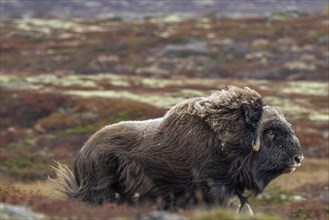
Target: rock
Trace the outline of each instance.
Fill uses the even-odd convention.
[[[167,70],[161,68],[156,65],[151,65],[153,66],[139,68],[134,72],[139,75],[149,76],[162,77],[166,77],[170,75],[170,72]]]
[[[102,55],[98,57],[97,58],[98,62],[103,63],[119,63],[120,59],[117,55]]]
[[[313,47],[315,46],[309,45],[305,45],[302,47],[302,51],[305,52],[313,52],[315,48]]]
[[[44,128],[43,128],[41,124],[37,124],[32,128],[39,133],[45,133],[46,132]]]
[[[159,36],[159,37],[163,38],[167,38],[171,35],[167,32],[162,32],[158,34]]]
[[[177,23],[183,21],[184,19],[183,17],[177,14],[171,14],[173,15],[169,15],[163,18],[162,21],[166,23]]]
[[[227,54],[227,57],[230,57],[231,59],[238,58],[244,58],[246,53],[248,53],[249,49],[247,43],[243,42],[235,42],[235,43],[227,45],[224,46],[221,51]]]
[[[254,53],[249,53],[245,55],[245,59],[250,61],[255,60],[256,60],[266,57],[265,53],[261,52],[252,52]]]
[[[91,109],[86,111],[80,112],[78,112],[72,115],[72,119],[77,123],[82,122],[87,122],[91,123],[98,120],[99,118],[99,116],[96,110]]]
[[[314,47],[311,45],[305,45],[302,47],[298,47],[300,46],[293,45],[290,49],[290,51],[295,53],[308,52],[312,52],[314,51]]]
[[[120,58],[116,55],[101,55],[91,61],[88,65],[89,68],[94,69],[99,71],[103,71],[104,67],[106,69],[116,64],[120,63]]]
[[[267,47],[270,43],[270,41],[266,39],[257,39],[253,41],[251,45],[253,48],[262,48]]]
[[[325,51],[322,53],[322,57],[323,56],[328,59],[329,57],[329,51]]]
[[[230,38],[225,38],[221,41],[222,43],[220,44],[225,45],[232,45],[234,42],[234,40]]]
[[[195,26],[198,28],[201,28],[205,30],[210,30],[212,27],[212,25],[207,23],[201,23],[203,22],[199,23]]]
[[[303,50],[301,48],[295,45],[294,45],[290,47],[290,51],[294,53],[299,53]]]
[[[317,59],[316,58],[313,54],[302,54],[300,58],[301,61],[306,62],[313,62]]]
[[[217,46],[229,46],[233,44],[234,42],[234,40],[230,38],[226,38],[222,39],[214,38],[215,39],[211,39],[209,43],[212,45]]]
[[[273,69],[263,70],[247,71],[243,71],[235,73],[236,75],[237,76],[243,78],[263,79],[265,78],[270,79],[281,79],[286,77],[286,75],[282,74],[280,70],[281,69],[275,68],[271,68]]]
[[[329,37],[327,36],[322,36],[318,38],[317,41],[318,44],[328,44],[329,40]]]
[[[299,201],[297,202],[302,201],[306,201],[306,198],[300,195],[294,195],[290,197],[290,200],[295,201]]]
[[[158,58],[154,56],[150,56],[146,58],[146,63],[150,64],[155,63],[158,59]]]
[[[259,60],[261,61],[259,61],[261,65],[264,65],[265,66],[269,64],[269,62],[267,58],[265,57],[261,59]]]
[[[319,195],[321,201],[326,204],[329,204],[329,187],[327,186],[326,185],[322,191],[321,190],[320,197]]]
[[[278,41],[278,43],[282,45],[291,46],[297,43],[296,42],[294,39],[293,39],[289,37],[284,37],[286,38],[280,38]]]
[[[216,34],[214,33],[208,33],[207,36],[208,39],[215,39],[216,38]]]
[[[10,127],[6,130],[11,133],[16,133],[17,130],[13,127]]]
[[[279,195],[281,200],[287,200],[288,198],[289,197],[285,194],[281,194]]]
[[[316,70],[316,67],[313,65],[308,65],[305,63],[301,61],[291,61],[293,62],[288,62],[283,65],[284,68],[288,70],[296,71],[300,70],[298,71],[312,71]]]
[[[142,216],[141,217],[136,219],[145,220],[188,220],[188,218],[180,215],[178,214],[168,212],[164,211],[154,211],[146,215]]]
[[[0,206],[1,220],[14,220],[12,219],[19,220],[42,220],[47,218],[42,214],[38,214],[31,211],[26,208],[21,206],[8,204],[2,203],[0,203]]]
[[[185,44],[167,45],[164,49],[164,54],[167,56],[204,56],[208,55],[208,52],[207,43],[202,41],[190,41],[190,42]]]
[[[266,52],[252,52],[254,53],[249,53],[245,55],[245,59],[249,61],[257,61],[261,64],[264,65],[268,65],[269,61],[268,59],[273,57],[273,55]]]

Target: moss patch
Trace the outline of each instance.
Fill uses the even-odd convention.
[[[27,180],[32,180],[45,178],[50,168],[49,163],[49,162],[38,156],[30,156],[24,157],[20,156],[20,157],[9,159],[2,161],[1,166],[8,175],[11,176],[15,177],[16,179]]]
[[[95,124],[88,124],[90,125],[80,126],[76,126],[76,127],[63,130],[57,132],[56,135],[58,135],[60,137],[72,136],[77,135],[89,135],[95,133],[98,129],[99,131],[99,125]]]

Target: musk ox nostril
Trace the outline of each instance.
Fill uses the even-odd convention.
[[[301,163],[304,158],[302,155],[297,155],[299,156],[296,156],[295,155],[294,160],[298,165],[301,164]]]

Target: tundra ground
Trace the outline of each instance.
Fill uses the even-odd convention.
[[[247,86],[258,91],[268,104],[278,107],[292,124],[301,143],[305,158],[303,165],[292,174],[283,175],[271,183],[264,193],[250,202],[256,215],[255,219],[273,218],[290,219],[329,219],[328,137],[329,110],[328,95],[328,21],[324,15],[291,18],[279,15],[270,19],[263,18],[243,19],[217,19],[210,17],[182,21],[171,24],[153,19],[128,23],[118,20],[73,21],[26,19],[11,21],[1,21],[1,33],[0,120],[0,157],[1,163],[0,202],[25,206],[36,212],[44,214],[44,218],[80,219],[122,217],[133,218],[155,211],[151,205],[132,207],[111,204],[100,207],[93,207],[77,202],[66,201],[46,179],[55,175],[50,166],[57,161],[70,165],[75,155],[90,135],[105,125],[125,120],[141,120],[162,116],[169,107],[189,97],[206,95],[227,85]],[[178,214],[194,219],[238,218],[232,213],[218,209],[208,210],[204,207],[197,207],[192,210],[179,210]]]

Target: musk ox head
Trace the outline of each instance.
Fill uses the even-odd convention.
[[[245,167],[249,166],[256,185],[253,190],[255,194],[261,192],[271,180],[284,173],[292,173],[296,168],[300,166],[303,159],[304,159],[299,141],[295,134],[293,127],[286,119],[282,112],[276,108],[265,104],[261,96],[255,91],[247,87],[243,88],[239,88],[230,86],[225,89],[213,93],[211,96],[202,98],[194,103],[195,114],[200,116],[216,131],[221,143],[220,147],[223,155],[232,160],[246,156],[245,163]]]
[[[209,96],[188,99],[174,106],[161,118],[143,121],[126,121],[104,127],[93,135],[89,139],[78,153],[74,161],[73,172],[66,167],[61,165],[57,168],[58,182],[59,187],[71,198],[98,204],[106,202],[125,202],[133,205],[137,194],[140,201],[157,201],[160,197],[166,207],[185,207],[196,202],[201,195],[203,201],[209,204],[216,204],[228,207],[232,206],[241,211],[250,209],[247,200],[250,195],[262,192],[268,183],[281,174],[293,172],[301,163],[303,156],[299,142],[291,125],[279,110],[264,103],[261,96],[255,91],[249,88],[228,87]]]
[[[262,107],[262,114],[257,126],[255,135],[256,135],[251,148],[256,152],[253,167],[253,171],[256,179],[261,188],[265,187],[272,179],[283,173],[292,173],[296,168],[300,166],[303,159],[304,158],[302,153],[299,141],[296,136],[292,125],[287,121],[282,113],[276,108],[267,105]]]

